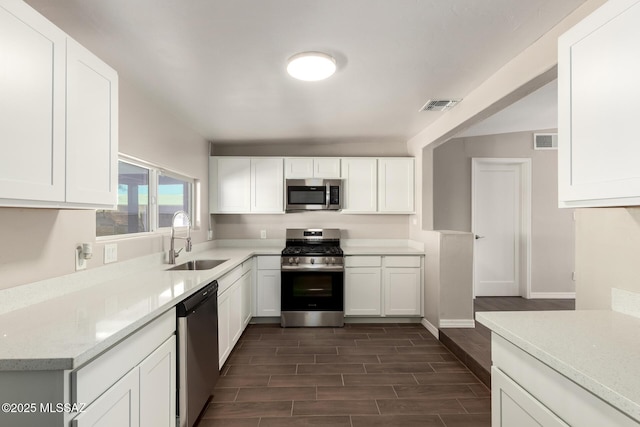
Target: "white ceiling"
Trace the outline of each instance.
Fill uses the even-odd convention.
[[[488,118],[474,125],[457,135],[455,137],[465,137],[500,134],[514,132],[555,129],[558,127],[558,108],[557,79],[546,85]]]
[[[166,105],[207,139],[215,141],[338,141],[355,140],[378,141],[406,141],[445,113],[417,111],[429,98],[462,98],[497,70],[581,4],[584,0],[153,0],[26,0],[35,8],[118,70],[121,76],[139,86],[158,101]],[[308,83],[296,81],[285,74],[286,60],[295,53],[310,50],[323,51],[336,57],[338,72],[327,81]]]

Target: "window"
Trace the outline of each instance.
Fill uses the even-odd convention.
[[[158,203],[158,223],[159,227],[170,227],[172,218],[174,213],[180,210],[185,211],[190,213],[192,196],[191,195],[192,183],[183,179],[169,175],[161,174],[158,180],[158,195],[157,199]]]
[[[120,159],[118,166],[118,205],[116,210],[99,210],[96,214],[96,236],[99,237],[141,233],[155,231],[159,228],[170,227],[173,214],[177,211],[182,210],[188,212],[193,222],[193,197],[194,179],[189,178],[142,162],[126,159]]]

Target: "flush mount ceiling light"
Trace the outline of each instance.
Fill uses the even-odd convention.
[[[287,71],[289,75],[299,80],[308,81],[317,81],[326,79],[335,73],[336,69],[336,62],[334,58],[324,53],[318,52],[303,52],[293,56],[288,60]]]

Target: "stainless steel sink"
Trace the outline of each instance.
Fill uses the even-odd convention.
[[[206,260],[194,260],[183,263],[169,269],[167,270],[206,270],[211,269],[229,260],[226,259],[224,260],[210,260],[204,259]]]

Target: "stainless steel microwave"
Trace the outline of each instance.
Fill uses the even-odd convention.
[[[338,179],[287,179],[285,188],[286,192],[286,212],[325,210],[340,210],[342,207],[342,181]]]

